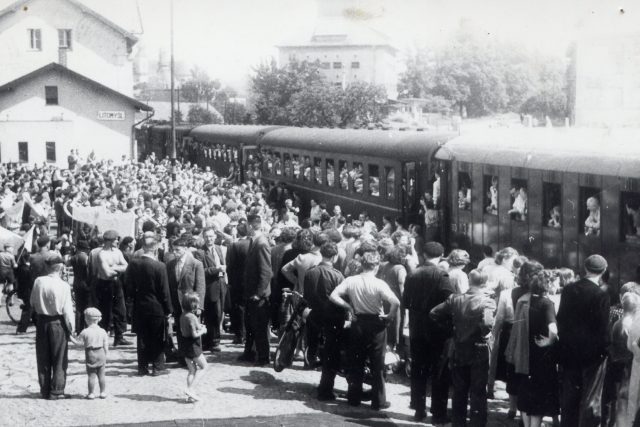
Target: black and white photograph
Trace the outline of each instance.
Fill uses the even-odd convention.
[[[640,3],[623,0],[0,0],[0,426],[122,426],[141,427],[208,426],[640,427]]]

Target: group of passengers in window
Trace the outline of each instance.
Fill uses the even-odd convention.
[[[498,176],[491,176],[491,183],[487,195],[490,204],[486,207],[486,212],[493,215],[498,215]]]
[[[640,240],[640,197],[633,197],[625,202],[626,222],[626,230],[625,235],[627,239]]]
[[[601,228],[600,213],[600,203],[597,197],[589,197],[586,202],[587,209],[588,215],[585,221],[585,226],[584,231],[587,236],[591,235],[595,236],[599,236]]]
[[[511,218],[518,221],[526,221],[528,210],[528,198],[527,193],[525,187],[513,187],[510,191],[511,197],[513,201],[512,208],[508,212]]]

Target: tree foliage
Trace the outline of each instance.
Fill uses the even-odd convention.
[[[355,82],[344,88],[328,83],[319,71],[319,63],[313,63],[292,61],[287,66],[280,68],[273,62],[262,65],[256,69],[256,73],[251,82],[256,120],[260,124],[269,124],[316,127],[360,127],[380,120],[387,97],[384,88],[363,82]]]
[[[182,96],[185,101],[198,103],[203,102],[210,103],[214,101],[217,93],[221,86],[220,82],[217,80],[212,80],[207,72],[196,66],[190,72],[190,78],[183,83],[181,87]]]
[[[192,105],[189,109],[187,117],[188,122],[192,124],[221,124],[222,120],[220,116],[212,111],[205,108],[199,105]]]
[[[549,70],[541,70],[538,64],[540,59],[531,57],[520,47],[508,44],[493,42],[480,42],[468,32],[461,29],[445,47],[429,51],[422,50],[409,57],[406,64],[406,71],[400,76],[398,88],[401,97],[427,98],[427,109],[446,110],[446,102],[459,114],[474,117],[509,111],[520,111],[525,103],[539,105],[529,99],[538,94],[542,87],[548,86],[545,79],[549,77]],[[551,92],[545,90],[545,97],[553,96],[556,102],[566,96],[566,85],[557,84],[557,76],[563,77],[563,70],[554,68],[553,72]],[[558,109],[552,109],[555,114],[564,114]]]

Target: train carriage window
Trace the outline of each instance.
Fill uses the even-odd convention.
[[[269,150],[263,153],[263,170],[265,171],[269,174],[273,174],[273,165],[274,167],[273,158],[273,151]]]
[[[293,175],[295,179],[300,179],[301,177],[302,169],[300,160],[300,156],[296,154],[295,153],[292,157]]]
[[[304,165],[303,166],[303,171],[302,176],[304,181],[310,182],[311,180],[311,161],[309,156],[303,156]]]
[[[325,166],[326,164],[326,185],[330,187],[334,187],[335,183],[335,177],[334,160],[332,159],[326,159]]]
[[[543,185],[543,208],[542,212],[543,218],[543,225],[552,228],[562,228],[562,199],[561,184],[555,183],[545,183]]]
[[[368,192],[370,196],[379,197],[380,195],[380,187],[379,166],[377,165],[369,164],[368,167],[369,176],[368,179]]]
[[[590,236],[599,236],[601,232],[601,217],[600,212],[601,200],[600,189],[592,187],[580,187],[579,192],[579,212],[580,224],[582,224],[582,230],[585,235]]]
[[[232,151],[233,155],[233,159],[236,161],[238,161],[239,154],[238,153],[238,149],[234,148]]]
[[[493,175],[484,175],[483,180],[484,204],[485,208],[485,212],[491,215],[498,215],[498,177]]]
[[[322,184],[322,171],[321,167],[322,159],[317,157],[314,157],[314,179],[316,184]]]
[[[344,190],[349,190],[349,174],[348,165],[346,161],[342,160],[339,161],[339,165],[340,173],[339,171],[340,188]]]
[[[349,173],[351,179],[353,183],[353,187],[356,193],[363,194],[364,185],[363,176],[363,164],[360,162],[353,162],[353,167]]]
[[[284,153],[284,176],[289,177],[293,176],[292,175],[292,164],[291,157],[289,153]]]
[[[393,200],[395,197],[395,169],[392,167],[385,167],[386,187],[386,195],[387,199]]]
[[[471,210],[471,192],[472,182],[470,174],[466,172],[458,172],[458,208],[464,210]]]
[[[521,221],[526,221],[528,213],[528,192],[527,181],[522,179],[515,179],[514,177],[511,181],[510,197],[511,196],[512,207],[508,212],[512,220]]]
[[[621,241],[632,242],[640,245],[640,193],[634,192],[622,192],[620,197],[621,209],[620,208],[621,215],[620,226],[621,236]]]
[[[281,157],[279,152],[274,152],[273,159],[274,165],[273,167],[276,175],[282,175],[282,166]]]

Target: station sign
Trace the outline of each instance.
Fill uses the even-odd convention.
[[[98,111],[98,120],[109,121],[121,121],[125,120],[125,112],[123,111]]]

